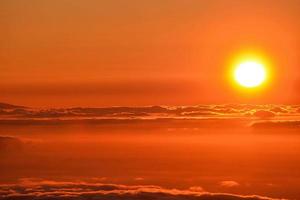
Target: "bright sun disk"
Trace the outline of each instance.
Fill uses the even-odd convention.
[[[260,85],[265,81],[266,77],[266,71],[264,65],[260,63],[253,61],[247,61],[239,64],[236,68],[234,72],[234,77],[237,82],[242,86],[249,88],[251,88],[256,87]]]

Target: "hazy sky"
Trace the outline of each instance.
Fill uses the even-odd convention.
[[[0,101],[35,106],[73,106],[77,105],[88,106],[169,104],[234,103],[300,103],[300,83],[299,79],[300,65],[299,57],[300,13],[300,0],[294,0],[153,0],[149,1],[131,0],[25,0],[1,0],[0,5],[0,94]],[[249,50],[259,52],[271,61],[274,77],[268,88],[251,94],[234,89],[226,77],[232,57]]]

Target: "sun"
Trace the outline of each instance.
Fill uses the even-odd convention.
[[[247,88],[253,88],[257,87],[261,85],[265,82],[267,75],[265,66],[261,63],[256,61],[246,61],[239,63],[236,67],[234,71],[234,77],[236,82],[240,85]]]

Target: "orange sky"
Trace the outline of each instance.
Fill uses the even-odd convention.
[[[119,0],[102,1],[98,0],[26,0],[2,0],[0,4],[0,45],[0,101],[33,106],[109,106],[113,105],[186,104],[217,103],[300,103],[300,67],[299,63],[300,1],[296,0],[211,0],[207,1],[191,0],[155,0],[147,1],[133,0],[129,1]],[[229,68],[228,64],[232,56],[249,50],[261,52],[271,60],[275,75],[270,86],[254,94],[235,90],[225,76]]]

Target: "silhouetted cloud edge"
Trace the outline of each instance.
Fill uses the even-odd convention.
[[[4,184],[0,185],[0,198],[6,200],[25,200],[29,199],[50,200],[54,199],[57,200],[68,199],[72,200],[101,199],[114,200],[121,199],[121,200],[125,199],[138,200],[150,199],[177,200],[251,200],[276,200],[273,198],[266,197],[255,195],[242,195],[222,193],[212,193],[201,191],[196,191],[192,189],[183,190],[163,188],[159,186],[149,185],[140,185],[134,186],[115,184],[89,183],[85,182],[60,182],[43,180],[37,181],[33,181],[29,179],[17,184]]]
[[[7,104],[0,104],[0,117],[4,118],[25,119],[37,119],[78,118],[82,118],[82,119],[99,117],[106,118],[149,118],[154,117],[158,118],[188,117],[186,118],[201,117],[207,118],[212,117],[248,117],[265,118],[263,119],[272,118],[278,116],[300,116],[300,106],[294,105],[277,105],[267,104],[263,105],[247,104],[234,104],[212,105],[181,106],[155,106],[133,107],[124,107],[120,106],[112,107],[105,107],[95,108],[91,107],[55,108],[43,109],[29,108]]]

